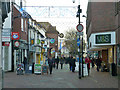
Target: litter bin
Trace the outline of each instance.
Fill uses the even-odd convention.
[[[115,63],[112,63],[111,66],[111,72],[112,76],[117,76],[117,67]]]

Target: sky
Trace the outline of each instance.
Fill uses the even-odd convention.
[[[56,28],[60,33],[64,33],[69,30],[73,28],[76,29],[76,27],[78,24],[78,18],[76,18],[77,11],[77,7],[80,3],[80,6],[82,10],[81,17],[81,21],[84,27],[84,32],[86,29],[85,30],[86,25],[85,27],[86,23],[85,25],[86,18],[84,17],[82,17],[82,15],[86,15],[87,5],[88,0],[74,0],[75,1],[73,4],[73,0],[30,0],[26,0],[27,2],[26,6],[30,6],[30,7],[27,7],[27,9],[26,9],[28,13],[32,16],[32,18],[39,22],[49,22],[54,26],[56,26]],[[46,6],[50,6],[50,8],[48,7]],[[31,7],[32,6],[34,6],[36,7]]]

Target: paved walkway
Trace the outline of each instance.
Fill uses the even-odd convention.
[[[57,69],[53,69],[53,74],[51,75],[49,74],[48,76],[47,74],[41,75],[30,74],[22,75],[16,75],[16,73],[14,72],[9,72],[5,73],[4,84],[4,88],[118,88],[118,80],[116,76],[111,76],[109,72],[97,72],[94,67],[93,69],[92,67],[90,76],[86,77],[81,78],[83,79],[78,79],[78,74],[77,72],[73,73],[69,71],[68,66],[69,65],[64,65],[64,67],[61,71],[60,67],[57,71]]]

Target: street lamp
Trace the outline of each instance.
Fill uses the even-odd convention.
[[[81,70],[80,57],[80,44],[79,47],[79,74],[78,72],[79,76],[79,79],[81,79]],[[80,5],[78,5],[78,9],[76,17],[78,17],[79,19],[79,23],[80,25],[80,14],[82,11],[82,9],[80,9]],[[79,35],[79,41],[80,39],[80,33]]]

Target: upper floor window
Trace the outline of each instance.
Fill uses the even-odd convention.
[[[24,31],[23,22],[23,18],[21,18],[21,31]]]
[[[25,32],[27,32],[27,21],[25,19]]]

